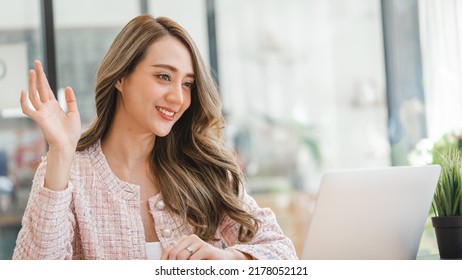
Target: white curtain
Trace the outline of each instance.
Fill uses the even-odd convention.
[[[419,14],[421,47],[423,67],[423,79],[426,102],[426,112],[429,138],[434,140],[438,138],[443,134],[449,131],[462,128],[462,1],[458,0],[419,0]]]

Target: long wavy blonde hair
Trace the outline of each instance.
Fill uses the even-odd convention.
[[[113,121],[119,92],[115,87],[117,81],[133,72],[138,63],[142,61],[149,46],[164,36],[173,36],[178,39],[188,48],[192,58],[195,77],[195,86],[191,95],[191,104],[166,137],[156,137],[150,158],[151,170],[169,209],[182,217],[184,222],[194,226],[196,234],[204,240],[215,240],[218,227],[226,215],[240,224],[239,235],[239,242],[249,241],[257,232],[260,222],[243,209],[240,195],[243,177],[234,153],[224,145],[224,137],[223,132],[225,125],[221,109],[221,103],[216,86],[193,41],[186,31],[175,22],[165,17],[153,18],[147,14],[135,18],[128,23],[117,36],[103,59],[97,74],[96,89],[96,105],[97,117],[87,131],[83,133],[77,147],[78,151],[84,150],[106,135]]]

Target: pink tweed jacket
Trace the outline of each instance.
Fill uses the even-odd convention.
[[[140,193],[139,187],[119,180],[112,172],[101,149],[100,141],[82,152],[76,152],[71,170],[68,188],[62,191],[55,192],[43,187],[46,164],[46,158],[43,159],[35,175],[30,196],[23,219],[12,259],[146,259],[145,235],[141,218],[139,201]],[[243,194],[243,202],[247,210],[262,222],[259,232],[249,243],[238,242],[238,224],[228,217],[225,218],[217,232],[218,241],[209,243],[220,248],[227,246],[251,255],[256,259],[297,259],[292,242],[282,232],[272,211],[267,208],[259,208],[256,202],[247,194]],[[182,227],[180,217],[168,210],[160,194],[149,199],[150,212],[155,222],[155,230],[163,248],[180,237],[194,233],[192,226]]]

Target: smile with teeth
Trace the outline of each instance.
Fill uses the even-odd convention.
[[[166,110],[166,109],[160,107],[156,107],[157,110],[163,114],[169,117],[173,117],[175,113],[176,112]]]

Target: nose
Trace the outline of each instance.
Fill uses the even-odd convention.
[[[171,87],[169,91],[166,96],[166,100],[170,103],[180,105],[182,105],[184,100],[183,93],[182,84],[180,83],[172,83]]]

